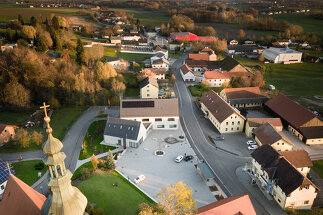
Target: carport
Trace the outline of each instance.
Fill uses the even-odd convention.
[[[201,162],[203,163],[199,163],[195,165],[197,169],[197,170],[199,173],[204,179],[204,180],[209,181],[209,180],[214,178],[215,176],[211,170],[207,165],[205,162]]]

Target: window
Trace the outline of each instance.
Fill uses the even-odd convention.
[[[303,171],[303,168],[301,168],[301,171]]]
[[[151,94],[147,94],[148,98],[150,95]]]
[[[281,144],[284,145],[284,143]]]
[[[232,122],[232,125],[234,125],[234,122]]]
[[[237,130],[239,130],[239,127],[237,127]]]
[[[169,128],[176,128],[178,126],[176,124],[173,124],[169,125]]]
[[[309,200],[305,200],[307,201],[304,201],[304,205],[307,204],[309,204]]]
[[[141,121],[145,122],[149,122],[149,118],[146,118]]]
[[[157,128],[164,128],[166,126],[162,125],[157,125]]]
[[[168,118],[168,121],[175,121],[175,118]]]
[[[226,125],[228,125],[228,122],[226,122]]]
[[[231,128],[231,131],[233,131],[233,128]]]
[[[147,92],[149,92],[149,89],[147,89]]]
[[[225,131],[228,131],[228,128],[226,128]]]
[[[162,118],[155,118],[155,122],[160,121],[162,121]]]
[[[279,145],[279,142],[276,144]]]
[[[238,121],[237,124],[240,125],[240,121]],[[253,127],[253,129],[254,129],[254,128]]]
[[[1,190],[4,190],[4,185],[1,185]]]
[[[121,145],[121,139],[118,140],[118,145]]]
[[[281,200],[279,199],[277,199],[280,204],[281,202]]]
[[[7,132],[7,130],[4,131]]]

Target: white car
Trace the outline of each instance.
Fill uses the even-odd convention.
[[[257,143],[255,141],[251,140],[250,140],[246,142],[248,146],[249,145],[255,145]]]
[[[248,147],[249,150],[254,150],[258,148],[258,145],[251,145],[249,146]]]
[[[144,175],[141,175],[137,176],[134,180],[135,183],[137,184],[143,181],[143,179],[144,181],[146,177]]]
[[[184,157],[182,155],[178,155],[180,156],[176,157],[175,162],[180,163],[182,161]]]

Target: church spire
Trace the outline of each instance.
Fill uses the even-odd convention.
[[[44,109],[45,115],[44,120],[47,126],[46,131],[48,135],[48,138],[43,147],[43,152],[48,156],[45,164],[47,165],[49,170],[50,176],[50,180],[48,186],[50,190],[50,194],[45,202],[42,207],[41,211],[42,215],[48,214],[57,215],[83,215],[87,204],[87,200],[85,196],[75,187],[71,186],[71,181],[72,173],[67,169],[66,169],[64,161],[66,157],[65,153],[60,151],[63,147],[63,145],[59,139],[53,137],[52,132],[53,131],[50,125],[50,118],[47,114],[47,108],[50,106],[43,103],[42,109]]]

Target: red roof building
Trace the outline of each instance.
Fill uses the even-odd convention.
[[[192,33],[188,32],[175,32],[170,34],[170,37],[172,40],[187,41],[191,42],[196,41],[207,42],[216,41],[217,39],[216,37],[210,36],[198,36]]]
[[[235,196],[229,197],[224,199],[210,204],[200,208],[198,208],[198,214],[201,215],[239,215],[237,214],[246,215],[256,215],[256,213],[254,209],[250,199],[248,195],[244,195],[242,196]]]

